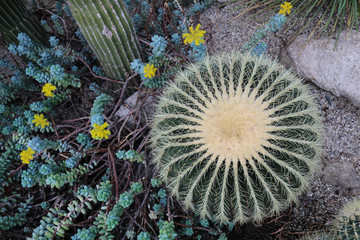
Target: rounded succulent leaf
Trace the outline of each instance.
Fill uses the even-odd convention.
[[[174,81],[165,90],[159,101],[152,125],[151,142],[154,157],[153,162],[158,166],[161,178],[167,185],[172,195],[177,197],[186,209],[190,209],[202,216],[224,222],[235,222],[260,221],[267,217],[278,213],[298,196],[309,183],[319,161],[321,142],[321,127],[316,106],[313,102],[313,98],[307,89],[296,76],[277,63],[265,58],[259,58],[234,52],[208,58],[194,65],[190,65],[185,71],[178,73]]]

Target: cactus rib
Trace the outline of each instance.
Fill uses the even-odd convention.
[[[0,0],[0,30],[7,44],[18,44],[17,35],[22,32],[27,34],[31,39],[41,44],[48,45],[48,43],[44,29],[42,28],[40,24],[31,14],[26,8],[22,0],[16,0],[10,1]]]
[[[127,72],[131,72],[130,63],[137,58],[140,58],[140,49],[131,18],[122,0],[108,0],[104,1],[90,0],[69,0],[69,5],[73,15],[77,22],[81,31],[89,43],[94,52],[98,58],[105,71],[109,76],[119,80],[127,78]]]
[[[186,70],[177,75],[174,83],[170,83],[159,100],[158,107],[153,119],[151,137],[151,146],[154,152],[153,163],[158,166],[161,178],[166,182],[173,196],[177,197],[186,209],[191,209],[202,217],[212,218],[221,222],[235,222],[244,223],[250,221],[261,222],[264,218],[278,213],[291,202],[296,201],[299,194],[305,189],[316,170],[319,161],[322,138],[322,129],[316,106],[310,93],[297,77],[277,63],[264,58],[259,58],[234,52],[229,55],[224,54],[208,58],[203,61],[189,66]]]

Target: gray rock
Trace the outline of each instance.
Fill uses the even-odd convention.
[[[339,162],[333,162],[325,167],[322,172],[324,175],[324,180],[328,183],[334,186],[339,187],[344,191],[348,191],[351,193],[355,193],[360,191],[360,182],[359,177],[360,177],[355,170],[355,169],[352,163],[344,162]]]
[[[126,99],[124,103],[120,108],[114,115],[125,121],[127,125],[131,127],[135,127],[138,122],[142,125],[152,118],[153,114],[155,110],[155,105],[154,96],[150,95],[146,92],[137,91],[128,98]]]
[[[353,32],[346,36],[344,32],[340,35],[335,51],[334,48],[336,40],[327,38],[313,39],[307,42],[308,36],[302,35],[298,37],[286,47],[282,49],[280,56],[284,65],[288,67],[292,67],[303,77],[312,81],[318,86],[323,89],[331,92],[336,96],[343,96],[350,100],[355,106],[360,107],[360,33]]]

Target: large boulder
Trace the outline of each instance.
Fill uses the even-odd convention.
[[[350,100],[355,106],[360,107],[360,33],[351,32],[351,34],[341,33],[335,49],[335,39],[324,38],[308,40],[308,36],[302,35],[298,37],[281,51],[281,57],[283,64],[288,67],[292,67],[303,77],[314,82],[318,86],[323,89],[331,92],[337,96],[343,96]]]

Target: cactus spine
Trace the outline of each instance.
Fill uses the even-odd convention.
[[[338,238],[342,240],[356,240],[360,239],[360,197],[357,197],[352,201],[345,205],[336,218],[335,225],[334,223],[335,229],[337,233]]]
[[[335,236],[333,232],[319,231],[317,232],[311,233],[304,236],[299,239],[301,240],[336,240]]]
[[[186,209],[191,209],[201,216],[224,222],[233,222],[244,223],[250,221],[261,222],[264,218],[278,213],[292,201],[296,201],[298,196],[308,184],[319,163],[322,131],[317,109],[309,92],[298,78],[278,64],[268,59],[233,53],[232,54],[209,57],[203,61],[191,66],[176,76],[175,82],[169,85],[161,97],[152,123],[151,142],[154,157],[153,162],[158,166],[161,178],[165,181],[173,196],[177,197]]]
[[[27,34],[33,41],[46,45],[48,44],[45,31],[37,20],[33,18],[31,14],[26,8],[22,0],[0,0],[0,31],[4,39],[7,44],[18,44],[17,35],[22,32]]]
[[[122,0],[105,0],[101,1],[95,0],[69,0],[69,5],[72,13],[80,28],[82,33],[88,41],[94,52],[108,76],[119,80],[127,77],[126,72],[131,72],[130,63],[135,59],[140,58],[140,50],[132,20]]]

